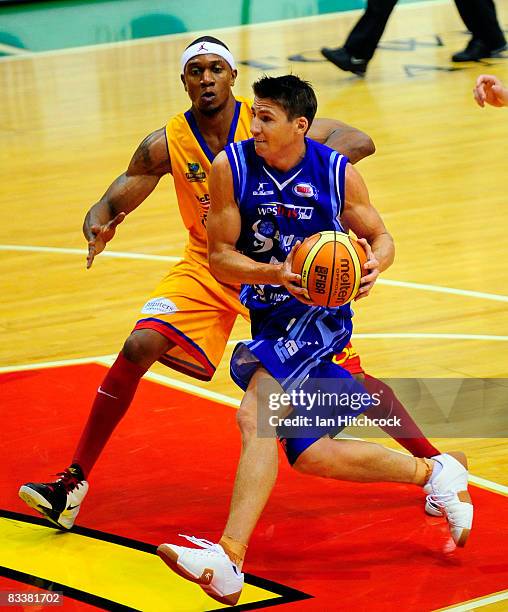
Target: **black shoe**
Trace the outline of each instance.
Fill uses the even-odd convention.
[[[58,475],[58,479],[49,483],[28,483],[20,487],[19,496],[26,504],[43,515],[53,523],[62,528],[67,530],[72,527],[79,511],[80,505],[88,490],[88,485],[79,466],[73,465]]]
[[[468,43],[464,50],[456,53],[451,57],[452,61],[457,62],[477,61],[483,59],[493,57],[507,48],[506,44],[505,44],[498,48],[492,49],[481,40],[472,38]]]
[[[331,48],[323,47],[321,50],[321,54],[329,61],[344,71],[349,71],[355,74],[362,76],[365,74],[367,66],[367,60],[354,57],[344,48]]]

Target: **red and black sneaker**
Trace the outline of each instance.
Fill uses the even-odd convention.
[[[26,504],[44,516],[59,527],[67,530],[71,529],[79,512],[80,505],[88,490],[88,483],[84,478],[83,472],[77,464],[73,464],[63,472],[58,474],[59,478],[53,482],[45,483],[28,483],[21,486],[19,490],[19,496]]]

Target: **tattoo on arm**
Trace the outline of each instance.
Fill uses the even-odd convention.
[[[150,134],[142,141],[137,150],[135,156],[135,161],[141,161],[146,168],[150,168],[152,162],[150,154],[150,147],[152,140],[152,135]]]
[[[160,129],[148,135],[141,143],[138,147],[130,163],[127,175],[142,175],[161,176],[171,172],[171,168],[168,150],[165,137],[165,129]]]

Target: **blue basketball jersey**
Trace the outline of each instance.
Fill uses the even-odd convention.
[[[344,231],[340,218],[344,206],[345,186],[345,171],[348,158],[326,146],[306,138],[306,153],[300,163],[287,172],[280,172],[266,165],[263,159],[256,154],[253,139],[234,143],[225,148],[232,171],[235,197],[242,219],[241,234],[236,246],[239,251],[256,261],[263,263],[283,263],[295,243],[319,231],[330,230]],[[239,299],[251,310],[273,307],[279,304],[297,300],[291,296],[283,286],[263,285],[243,285]],[[343,309],[351,310],[347,304]]]
[[[241,232],[236,247],[253,260],[263,263],[283,262],[296,242],[323,230],[344,231],[341,221],[345,198],[345,174],[348,158],[325,146],[306,138],[306,152],[302,161],[288,172],[280,172],[266,165],[256,153],[253,139],[232,144],[225,148],[232,171],[235,197],[241,216]],[[342,391],[350,398],[359,391],[364,391],[348,372],[333,362],[330,357],[346,345],[352,333],[352,311],[349,304],[332,309],[304,304],[291,296],[283,286],[261,285],[243,285],[241,293],[242,302],[251,310],[252,340],[239,342],[231,357],[231,376],[242,389],[246,389],[253,374],[261,364],[286,392],[301,391],[305,399],[308,389],[314,394]],[[341,428],[338,417],[360,414],[368,405],[360,408],[334,403],[316,408],[304,402],[301,407],[293,406],[292,416],[302,416],[302,420],[287,428],[277,426],[277,433],[284,441],[291,464],[307,448],[322,436],[336,434]],[[316,416],[326,417],[324,427]]]

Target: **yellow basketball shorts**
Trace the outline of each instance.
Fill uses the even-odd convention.
[[[221,284],[213,278],[208,267],[190,257],[186,257],[175,265],[164,279],[163,278],[141,310],[143,317],[136,324],[133,330],[150,329],[155,330],[173,342],[173,347],[158,361],[176,370],[201,380],[210,380],[219,364],[236,319],[239,314],[248,319],[248,312],[239,301],[239,288]]]

